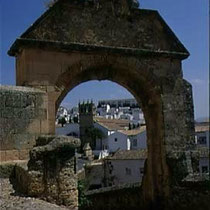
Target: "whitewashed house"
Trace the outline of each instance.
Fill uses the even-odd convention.
[[[56,124],[60,123],[59,122],[59,119],[64,118],[65,118],[66,122],[68,123],[70,119],[70,115],[68,109],[62,106],[61,105],[58,109],[56,116]]]
[[[139,124],[145,124],[144,114],[143,113],[141,109],[139,108],[133,108],[132,111],[132,117],[133,115],[132,123],[136,125]]]
[[[105,117],[103,118],[110,119],[126,119],[130,121],[131,123],[136,125],[139,124],[145,124],[145,121],[144,116],[142,111],[139,107],[138,104],[135,99],[116,99],[112,100],[102,100],[98,102],[97,111],[98,116]]]
[[[195,133],[196,131],[195,140],[197,147],[197,148],[200,154],[199,167],[199,171],[201,175],[205,175],[205,174],[209,173],[210,169],[209,156],[209,150],[210,146],[209,141],[209,122],[205,122],[201,123],[196,123],[195,126]]]
[[[142,181],[142,179],[144,172],[144,166],[145,160],[147,156],[147,152],[145,148],[140,150],[120,150],[115,153],[114,154],[109,156],[104,159],[104,164],[105,176],[104,178],[106,187],[107,186],[115,186],[125,184],[138,183]]]
[[[103,187],[122,185],[126,184],[141,183],[144,171],[144,166],[145,160],[147,156],[147,149],[142,149],[140,150],[120,150],[100,160],[96,160],[88,163],[84,169],[85,171],[85,178],[87,181],[90,189],[95,189]]]
[[[195,138],[197,146],[205,147],[209,148],[209,123],[207,122],[205,123],[199,123],[195,124],[195,128],[196,136]]]
[[[130,148],[127,150],[131,150],[146,149],[147,147],[147,143],[146,130],[146,126],[140,126],[142,127],[130,130],[120,130],[119,132],[124,134],[127,138],[127,140],[129,143]]]
[[[102,131],[105,137],[105,138],[96,140],[96,147],[94,153],[95,154],[100,151],[105,150],[106,150],[110,153],[116,152],[118,150],[126,150],[145,149],[146,147],[146,126],[143,126],[139,128],[131,130],[128,130],[129,125],[129,121],[125,120],[110,120],[101,118],[97,118],[94,123],[94,127],[97,128]]]
[[[110,109],[110,105],[106,104],[108,105],[102,105],[99,107],[97,107],[97,112],[98,116],[105,117],[106,119],[106,116]]]
[[[109,152],[111,152],[111,153],[116,151],[120,149],[123,150],[130,150],[131,146],[131,144],[126,134],[122,134],[124,133],[117,131],[113,133],[107,138],[107,147]]]
[[[98,116],[103,117],[107,119],[116,119],[120,118],[118,116],[118,108],[113,108],[113,107],[111,108],[109,104],[105,104],[107,105],[102,105],[99,107],[97,107],[97,111],[96,111]]]
[[[96,147],[94,151],[93,151],[95,155],[99,155],[100,152],[104,150],[110,152],[110,136],[119,130],[124,129],[128,129],[129,123],[129,121],[125,120],[107,119],[99,117],[98,117],[94,119],[94,127],[99,129],[104,134],[104,138],[102,139],[97,139],[96,142]],[[111,137],[112,140],[114,138],[112,137]],[[113,146],[114,148],[116,145]],[[111,147],[112,149],[112,145]]]
[[[98,101],[99,105],[105,105],[109,104],[112,107],[123,107],[127,106],[132,107],[137,107],[138,105],[137,101],[133,98],[129,99],[116,99],[104,100],[100,100],[99,103]]]

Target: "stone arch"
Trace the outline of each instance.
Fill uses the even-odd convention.
[[[127,89],[135,98],[142,108],[147,126],[147,133],[148,155],[146,170],[146,174],[144,175],[143,190],[145,200],[155,200],[157,193],[161,197],[169,196],[169,189],[168,185],[169,179],[168,168],[166,162],[166,154],[164,146],[164,116],[162,108],[161,87],[158,77],[152,73],[152,71],[146,65],[143,71],[138,70],[138,59],[132,58],[132,62],[129,62],[129,58],[121,60],[121,65],[113,63],[111,57],[101,61],[101,56],[95,56],[95,59],[91,62],[88,55],[83,57],[83,59],[72,65],[68,66],[64,72],[59,76],[56,82],[56,86],[61,92],[55,103],[57,109],[67,93],[71,91],[75,87],[84,82],[95,80],[108,80],[117,83]],[[84,64],[86,59],[89,61],[86,67]],[[153,176],[152,174],[157,174],[157,176]]]
[[[115,68],[105,64],[97,65],[93,67],[89,67],[84,69],[83,71],[79,71],[80,65],[77,64],[70,67],[68,67],[66,71],[60,75],[56,82],[56,87],[62,90],[61,93],[56,102],[57,107],[69,91],[70,91],[75,87],[80,84],[92,80],[109,80],[115,82],[124,87],[136,97],[140,104],[139,94],[140,95],[146,99],[140,103],[147,104],[149,99],[149,95],[160,95],[160,87],[158,87],[158,80],[153,78],[156,77],[152,74],[144,75],[139,75],[138,72],[127,70],[127,68],[123,68],[119,67]],[[137,92],[141,92],[139,93],[137,95]]]
[[[46,108],[46,119],[41,121],[42,125],[41,134],[53,134],[55,129],[55,111],[62,99],[68,91],[82,82],[94,79],[115,81],[129,90],[141,104],[148,128],[148,157],[146,173],[143,183],[143,191],[145,200],[154,201],[169,195],[169,174],[166,159],[170,158],[181,164],[186,152],[193,148],[193,136],[194,130],[193,117],[193,110],[191,86],[183,80],[181,61],[188,57],[189,53],[161,17],[157,11],[134,8],[131,1],[123,0],[116,0],[114,5],[112,0],[80,1],[59,0],[24,33],[14,42],[9,51],[9,55],[16,57],[16,65],[17,69],[16,80],[17,85],[38,88],[46,92],[45,104]],[[189,167],[185,164],[184,169],[188,171]]]

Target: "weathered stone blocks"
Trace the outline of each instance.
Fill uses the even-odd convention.
[[[28,150],[32,148],[35,144],[35,140],[41,132],[41,124],[42,120],[47,119],[47,111],[45,102],[47,97],[44,92],[34,88],[21,87],[9,86],[0,86],[0,150],[2,154],[1,161],[11,161],[28,158]]]
[[[109,80],[118,83],[131,92],[141,106],[144,113],[147,126],[148,158],[146,162],[146,168],[143,183],[144,200],[155,202],[170,195],[170,189],[169,185],[172,172],[170,165],[166,159],[173,158],[178,160],[185,159],[189,162],[185,157],[185,152],[193,148],[193,109],[190,85],[183,80],[181,61],[188,57],[189,53],[156,11],[132,8],[128,0],[71,1],[67,0],[60,0],[52,7],[16,41],[10,49],[9,54],[16,57],[17,65],[17,76],[16,81],[18,85],[31,86],[39,88],[47,93],[47,118],[41,120],[41,132],[53,134],[55,130],[55,116],[56,110],[68,92],[81,83],[91,80]],[[40,171],[42,177],[47,177],[48,183],[55,179],[55,168],[59,169],[62,164],[55,156],[53,144],[36,148],[31,154],[32,163],[30,170]],[[32,111],[36,105],[34,97],[30,97],[20,101],[26,109],[25,119],[37,117]],[[10,120],[12,112],[9,106],[1,114]],[[9,97],[3,104],[13,104],[13,99]],[[36,124],[29,126],[29,131],[38,129]],[[69,157],[68,161],[62,161],[71,165],[73,160]],[[56,191],[54,185],[49,184],[52,188],[52,195]],[[47,171],[42,170],[44,164]],[[188,166],[184,164],[184,168],[188,170]],[[61,155],[57,149],[55,153]],[[22,115],[21,111],[17,116]],[[44,161],[47,157],[48,162]],[[19,102],[16,106],[20,106]]]
[[[37,140],[34,148],[30,152],[30,159],[28,163],[28,170],[24,172],[25,173],[16,170],[16,180],[18,183],[18,188],[23,190],[26,194],[30,196],[39,197],[53,203],[56,203],[60,205],[65,205],[73,209],[77,209],[78,205],[77,177],[75,170],[76,166],[74,154],[75,154],[75,149],[80,146],[80,140],[72,137],[60,136],[40,136]],[[20,178],[19,172],[23,174],[23,179]]]

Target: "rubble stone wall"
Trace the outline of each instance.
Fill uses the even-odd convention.
[[[201,182],[196,183],[192,182],[182,183],[182,187],[176,187],[172,189],[173,196],[166,200],[164,204],[160,207],[154,206],[149,207],[144,205],[143,198],[141,193],[141,189],[140,185],[136,184],[128,185],[117,187],[112,187],[102,188],[97,190],[87,191],[86,194],[86,199],[89,205],[85,205],[81,207],[81,210],[113,210],[111,209],[119,210],[123,209],[131,210],[129,209],[136,210],[160,209],[169,210],[189,210],[187,209],[196,210],[210,210],[209,200],[210,192],[209,187],[209,183]]]
[[[164,82],[163,87],[165,90],[162,96],[163,108],[164,115],[165,137],[165,147],[166,151],[167,163],[173,176],[173,181],[181,181],[184,177],[188,175],[192,175],[193,171],[192,165],[192,161],[191,153],[195,151],[195,140],[194,115],[194,111],[192,95],[192,87],[190,83],[183,79],[174,77],[173,82],[172,81],[166,85]]]
[[[0,161],[2,162],[6,161],[23,160],[28,158],[29,151],[33,146],[38,135],[42,133],[46,133],[47,121],[47,114],[46,105],[47,99],[45,93],[39,90],[32,88],[25,87],[7,86],[0,86]]]
[[[77,138],[62,136],[40,136],[37,141],[35,146],[30,152],[30,159],[28,163],[28,169],[24,169],[16,166],[15,172],[15,176],[16,189],[21,192],[29,196],[41,198],[50,202],[55,203],[59,205],[64,205],[69,207],[70,209],[75,210],[78,208],[78,204],[77,175],[75,169],[75,149],[80,146],[80,142]]]

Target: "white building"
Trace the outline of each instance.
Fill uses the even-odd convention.
[[[146,130],[146,126],[140,126],[142,127],[130,130],[120,130],[119,132],[123,134],[127,137],[128,145],[131,147],[127,150],[131,150],[146,149],[147,147],[147,143]]]
[[[198,123],[195,125],[195,129],[196,133],[195,140],[197,147],[198,150],[200,154],[199,167],[199,171],[201,175],[203,175],[209,173],[210,168],[209,159],[209,150],[210,146],[209,141],[209,122],[205,122],[201,123]]]
[[[139,128],[131,130],[128,130],[129,125],[129,121],[125,120],[110,120],[101,118],[97,118],[95,121],[94,126],[102,131],[105,137],[105,138],[101,139],[97,139],[96,142],[95,154],[97,153],[96,151],[106,150],[110,153],[116,152],[118,150],[144,149],[146,148],[146,126],[143,126]]]
[[[125,150],[127,151],[120,150],[113,154],[113,155],[109,156],[104,159],[105,169],[105,176],[104,178],[106,187],[107,186],[113,186],[130,183],[138,183],[142,181],[142,179],[144,172],[144,166],[145,160],[147,156],[147,151],[144,149],[140,150]]]
[[[141,183],[144,171],[144,165],[147,154],[147,150],[144,149],[140,150],[119,150],[113,154],[107,157],[102,160],[92,161],[91,163],[87,164],[85,168],[84,167],[85,173],[85,178],[87,181],[89,186],[89,190],[104,187],[110,186],[114,186],[126,184]]]
[[[106,116],[108,112],[109,114],[110,110],[110,105],[106,104],[108,105],[101,105],[101,106],[97,108],[97,114],[100,116]]]
[[[131,123],[135,125],[140,124],[145,124],[145,121],[144,116],[142,111],[139,107],[135,99],[119,99],[117,100],[106,100],[100,101],[98,102],[97,111],[97,115],[103,117],[107,119],[126,119],[130,121]]]
[[[65,118],[66,122],[68,123],[70,119],[70,115],[68,109],[64,108],[66,107],[60,106],[58,109],[56,116],[56,124],[60,123],[59,122],[59,119],[64,118]]]
[[[124,107],[139,107],[138,103],[137,102],[134,98],[130,98],[132,99],[117,99],[105,100],[101,100],[98,102],[99,106],[102,105],[107,105],[107,104],[111,106],[112,107],[117,107],[115,108]]]
[[[205,123],[196,123],[195,126],[196,137],[195,138],[197,146],[205,147],[209,148],[209,123],[207,122]]]
[[[135,123],[135,125],[139,123],[140,124],[145,124],[144,114],[143,113],[141,109],[139,108],[133,108],[132,111],[133,120],[132,121],[134,125]]]
[[[117,108],[111,108],[109,104],[105,104],[107,105],[100,105],[102,106],[98,107],[96,113],[97,111],[97,115],[103,117],[107,119],[117,119],[119,118],[118,114],[119,116],[119,109]]]

